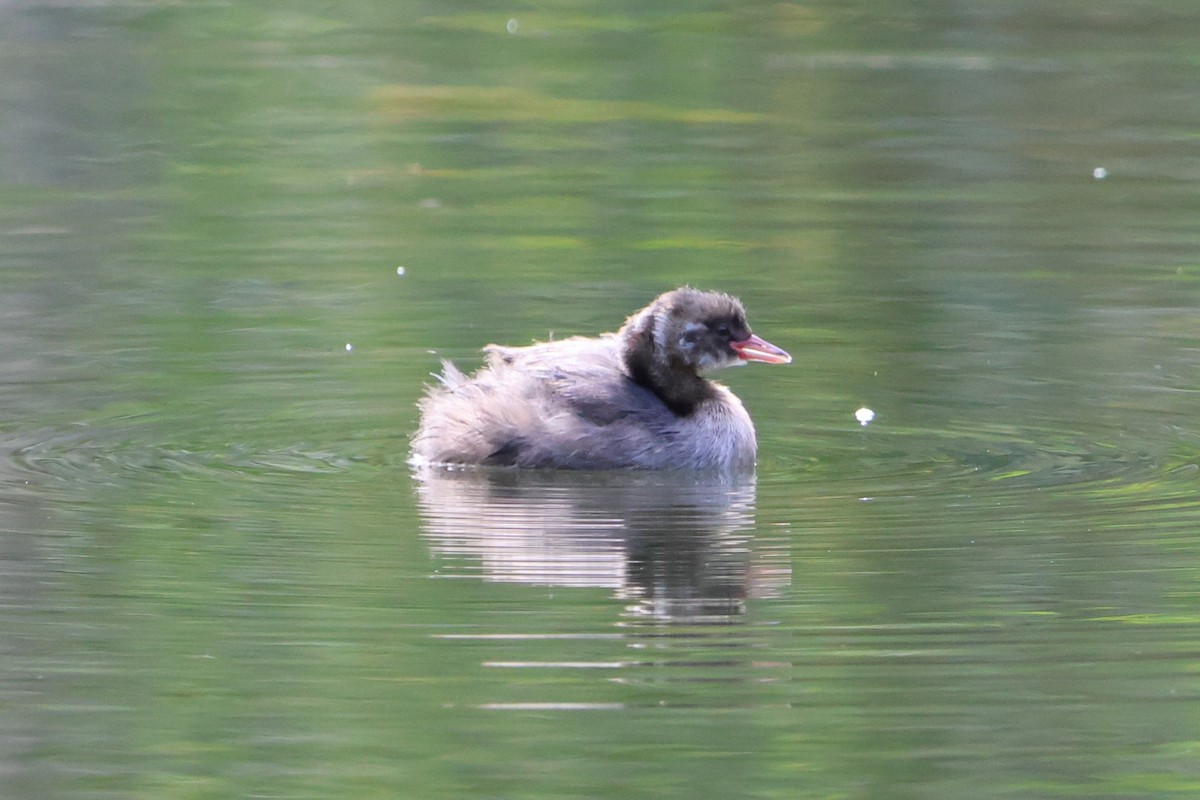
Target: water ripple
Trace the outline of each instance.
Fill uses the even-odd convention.
[[[16,486],[42,484],[48,481],[77,482],[81,481],[116,485],[133,477],[175,476],[194,477],[226,475],[233,472],[241,476],[268,473],[323,473],[344,471],[355,463],[354,459],[331,450],[298,446],[270,449],[255,449],[240,444],[221,451],[193,450],[165,443],[152,442],[148,432],[135,429],[112,429],[81,425],[72,428],[22,431],[0,437],[0,477]]]
[[[1091,487],[1159,479],[1178,469],[1195,470],[1200,462],[1200,443],[1172,433],[1171,441],[1157,442],[1139,436],[1136,448],[1115,437],[1113,443],[1070,439],[1058,432],[985,429],[967,432],[955,430],[869,431],[849,437],[842,431],[812,431],[802,434],[803,446],[792,449],[809,454],[804,459],[790,459],[784,470],[792,478],[824,480],[833,474],[849,486],[876,486],[879,490],[900,491],[939,485],[950,491],[989,486],[999,489],[1041,489],[1070,486]]]

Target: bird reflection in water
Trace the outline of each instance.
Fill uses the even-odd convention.
[[[747,598],[771,596],[787,585],[790,577],[787,558],[770,559],[753,547],[755,480],[753,474],[737,476],[665,472],[587,472],[429,467],[417,471],[417,491],[424,532],[445,576],[475,576],[488,581],[569,587],[608,587],[619,597],[632,600],[628,614],[660,621],[699,623],[733,621],[745,612]]]

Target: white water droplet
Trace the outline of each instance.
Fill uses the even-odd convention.
[[[854,415],[857,421],[863,426],[870,424],[874,419],[876,415],[874,411],[866,407],[861,407],[856,410]]]

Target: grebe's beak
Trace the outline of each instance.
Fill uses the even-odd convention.
[[[753,361],[774,364],[786,364],[791,362],[792,358],[786,351],[752,334],[746,340],[730,342],[730,345],[740,359],[747,361]]]

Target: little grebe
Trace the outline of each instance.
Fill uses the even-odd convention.
[[[412,442],[414,462],[528,467],[532,468],[745,470],[753,467],[757,448],[754,427],[742,403],[729,389],[702,376],[701,372],[751,361],[775,364],[790,363],[790,354],[751,333],[741,302],[727,295],[684,287],[664,294],[627,319],[619,331],[594,338],[576,337],[523,347],[486,346],[487,365],[469,377],[447,361],[436,385],[419,403],[421,422]]]

